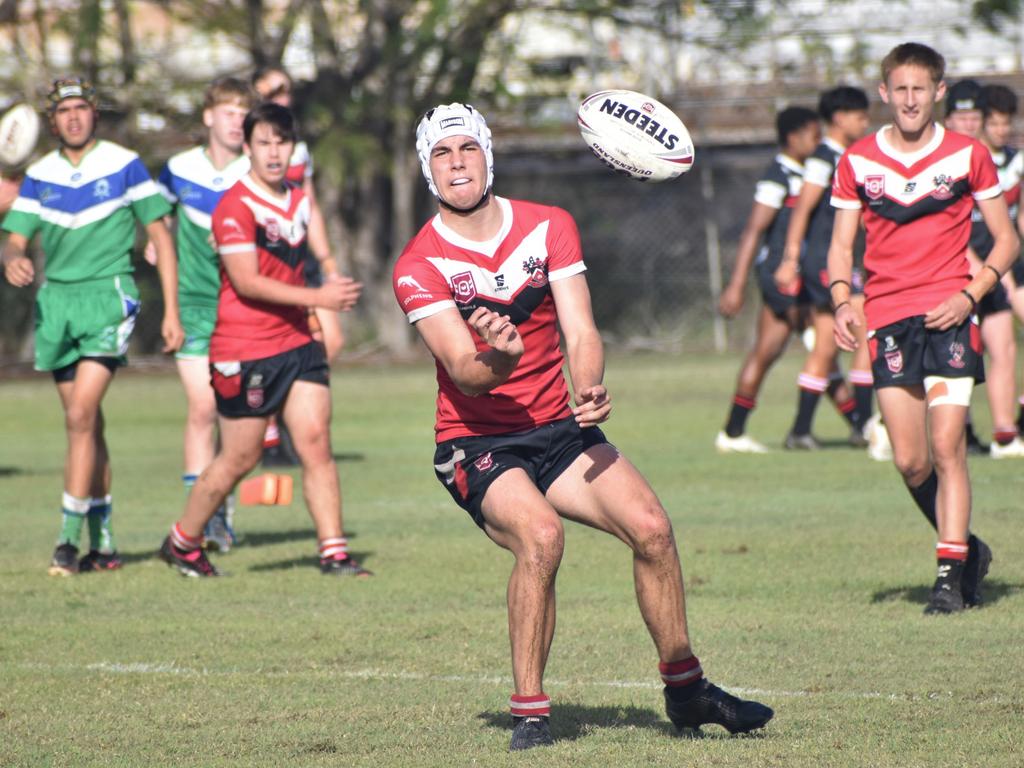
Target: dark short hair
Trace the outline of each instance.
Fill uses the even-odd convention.
[[[883,82],[887,83],[891,72],[901,66],[910,64],[920,66],[928,70],[934,83],[938,84],[945,77],[945,60],[943,56],[931,47],[920,43],[908,42],[899,45],[894,48],[886,55],[881,64],[881,74]]]
[[[248,112],[243,123],[244,138],[246,143],[250,142],[253,129],[258,124],[269,124],[277,136],[286,141],[295,142],[297,138],[294,118],[290,110],[278,104],[271,102],[263,102]]]
[[[855,111],[868,110],[869,102],[866,92],[861,89],[851,86],[838,86],[822,93],[819,101],[818,112],[825,121],[831,122],[835,114],[842,111]]]
[[[819,119],[817,113],[808,108],[796,106],[784,109],[777,114],[776,126],[779,145],[785,145],[790,135],[797,132],[810,123],[817,123]]]
[[[954,83],[948,88],[946,102],[946,112],[947,116],[958,110],[981,110],[980,100],[982,87],[976,80],[966,79]]]
[[[992,112],[1012,116],[1016,114],[1018,106],[1018,100],[1016,95],[1009,87],[999,84],[989,84],[982,87],[979,101],[983,114],[987,118]]]

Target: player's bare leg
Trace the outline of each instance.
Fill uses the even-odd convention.
[[[850,301],[862,322],[852,329],[858,345],[854,351],[849,374],[857,409],[859,413],[859,421],[862,426],[862,436],[866,438],[867,424],[872,414],[873,399],[874,395],[873,378],[870,355],[870,349],[867,338],[867,324],[863,321],[864,313],[864,298],[862,294],[856,294],[851,297]]]
[[[217,419],[215,396],[210,383],[210,374],[208,357],[178,359],[176,363],[179,376],[186,395],[187,413],[184,434],[184,474],[198,476],[213,460],[215,453],[215,442]]]
[[[547,498],[560,515],[610,533],[626,543],[633,552],[635,589],[640,610],[659,655],[659,670],[666,685],[664,692],[667,714],[677,728],[695,730],[706,724],[720,724],[732,733],[746,732],[764,726],[774,714],[770,708],[756,702],[740,700],[708,682],[690,645],[685,608],[685,593],[676,544],[668,516],[650,486],[637,469],[609,443],[588,448],[549,488]]]
[[[785,440],[785,448],[793,450],[817,450],[821,446],[811,433],[814,414],[822,394],[828,392],[837,402],[849,400],[848,391],[835,391],[832,385],[831,376],[837,369],[838,350],[833,335],[833,317],[831,311],[813,308],[810,314],[816,336],[814,346],[808,353],[798,379],[799,392],[797,414],[791,429]],[[839,386],[845,387],[845,382]]]
[[[893,462],[909,488],[917,488],[928,479],[933,470],[929,450],[927,434],[927,409],[924,390],[921,386],[906,387],[884,387],[877,390],[879,408],[888,430],[893,452]]]
[[[533,697],[543,694],[543,675],[554,634],[556,617],[555,602],[555,579],[562,558],[564,543],[564,530],[559,516],[522,469],[507,470],[491,484],[484,497],[482,507],[486,533],[496,543],[512,553],[515,561],[508,585],[508,615],[515,695]]]
[[[990,450],[993,457],[1024,457],[1024,448],[1017,439],[1017,430],[1014,413],[1016,404],[1016,366],[1017,350],[1014,335],[1014,321],[1012,311],[1004,311],[986,316],[981,324],[981,335],[989,359],[986,368],[986,386],[993,427],[993,442]]]
[[[292,436],[294,447],[302,466],[303,490],[307,508],[316,528],[321,571],[326,574],[337,575],[366,576],[372,575],[348,556],[348,543],[343,531],[341,490],[335,461],[332,454],[330,438],[331,398],[328,386],[302,380],[293,382],[281,414]]]
[[[955,405],[939,405],[929,409],[929,431],[931,448],[935,469],[939,479],[937,506],[937,521],[940,540],[966,542],[969,534],[971,494],[966,455],[965,431],[967,408]]]

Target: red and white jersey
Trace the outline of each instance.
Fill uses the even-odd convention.
[[[455,437],[520,432],[570,415],[568,389],[562,371],[564,361],[559,345],[556,310],[549,283],[584,272],[578,229],[570,214],[559,208],[494,197],[503,214],[503,225],[495,237],[485,243],[467,240],[445,225],[437,214],[407,246],[392,272],[396,298],[411,324],[453,307],[466,319],[480,306],[508,315],[522,336],[525,352],[508,381],[486,394],[471,398],[459,391],[440,363],[436,363],[439,388],[435,431],[438,443]],[[479,352],[490,348],[474,333]]]
[[[911,316],[923,315],[971,281],[966,253],[974,201],[993,198],[1001,194],[1000,182],[990,152],[978,141],[935,125],[935,136],[925,147],[913,153],[898,152],[886,138],[893,126],[887,126],[851,146],[839,162],[832,190],[833,207],[863,211],[866,239],[864,265],[867,272],[865,312],[869,329],[876,329]]]
[[[224,194],[212,215],[212,230],[220,256],[256,250],[259,274],[294,286],[305,286],[303,266],[307,250],[306,233],[310,215],[310,204],[301,189],[289,186],[283,197],[277,197],[262,189],[247,174]],[[237,294],[224,268],[222,259],[216,324],[210,340],[209,359],[213,362],[245,361],[269,357],[303,345],[312,340],[308,326],[307,311],[304,307],[251,300]]]
[[[294,145],[293,152],[290,158],[288,168],[286,172],[286,180],[300,187],[302,187],[306,179],[313,177],[313,164],[311,155],[308,146],[305,141],[300,140]]]

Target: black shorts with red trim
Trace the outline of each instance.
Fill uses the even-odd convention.
[[[517,468],[524,470],[539,490],[544,494],[559,476],[589,447],[609,442],[599,427],[581,428],[572,416],[523,432],[481,436],[458,437],[438,444],[434,456],[434,467],[437,478],[447,489],[456,503],[470,514],[476,524],[482,529],[484,522],[481,506],[489,486],[506,471]]]
[[[868,340],[875,388],[921,386],[928,375],[955,378],[971,377],[977,382],[984,382],[984,372],[981,340],[977,318],[972,316],[959,325],[943,331],[927,329],[924,325],[924,316],[918,314],[868,333]]]
[[[993,289],[988,293],[978,302],[977,311],[979,317],[982,321],[987,317],[998,313],[1012,311],[1012,307],[1009,300],[1009,296],[1007,291],[1001,282],[997,282]]]
[[[757,266],[757,277],[763,303],[778,317],[784,317],[793,306],[809,304],[810,300],[802,279],[797,279],[796,291],[791,293],[782,291],[775,280],[774,273],[776,266],[772,267],[770,262],[765,262]]]
[[[276,414],[281,410],[294,382],[303,381],[329,386],[329,369],[322,344],[310,342],[301,346],[270,357],[236,363],[220,362],[210,364],[211,382],[214,390],[218,415],[228,418],[262,417]]]
[[[832,304],[829,275],[827,267],[827,259],[820,257],[805,256],[801,264],[803,283],[803,290],[809,303],[817,308],[831,310]],[[863,294],[863,272],[858,268],[854,268],[851,274],[850,294],[854,295]]]

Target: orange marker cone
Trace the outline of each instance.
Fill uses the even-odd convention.
[[[249,478],[239,485],[239,502],[244,505],[288,505],[292,502],[293,490],[293,478],[289,475],[262,474]]]

